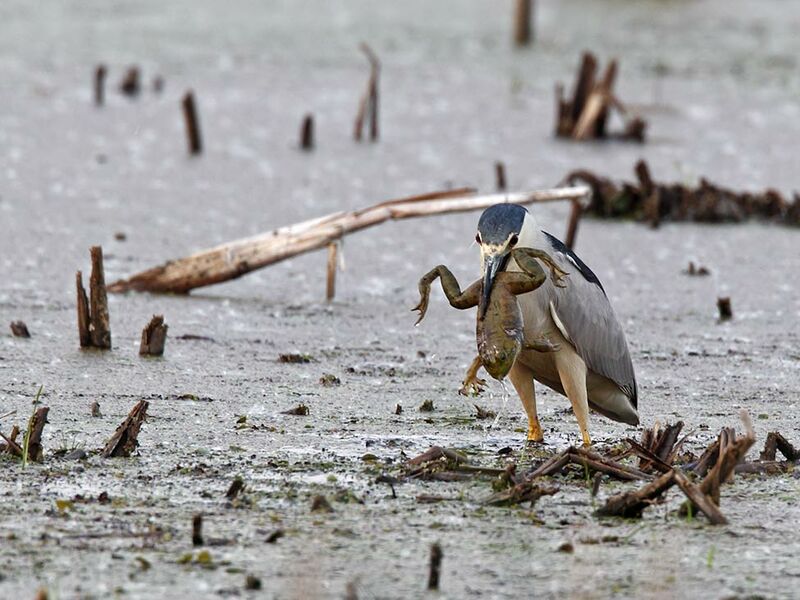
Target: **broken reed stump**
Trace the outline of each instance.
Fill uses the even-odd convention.
[[[719,315],[719,320],[724,321],[731,320],[733,316],[730,297],[719,297],[717,300],[717,304]]]
[[[190,155],[197,155],[202,153],[202,142],[198,117],[193,92],[189,89],[182,98],[182,108],[186,129],[188,148]]]
[[[337,267],[337,262],[338,244],[334,242],[328,244],[327,269],[326,296],[328,302],[334,301],[335,293],[335,283]]]
[[[496,186],[496,191],[502,191],[506,190],[506,178],[505,167],[503,162],[497,161],[495,164]]]
[[[236,240],[192,255],[167,262],[111,284],[108,290],[113,292],[138,291],[186,293],[193,289],[234,279],[256,270],[306,252],[323,248],[349,234],[387,221],[482,209],[500,202],[523,204],[569,200],[585,197],[590,189],[582,186],[575,188],[561,188],[521,193],[493,194],[482,196],[472,196],[473,190],[466,188],[437,192],[382,202],[359,210],[335,213],[298,223],[255,236]]]
[[[92,347],[102,349],[111,349],[111,337],[107,296],[104,275],[102,247],[93,245],[90,249],[92,268],[90,278],[90,295],[88,300],[83,284],[81,271],[76,272],[77,305],[79,338],[81,348]]]
[[[366,89],[360,101],[354,125],[354,141],[361,141],[363,134],[364,123],[368,117],[370,128],[370,141],[377,141],[379,135],[378,126],[379,86],[380,62],[373,50],[365,43],[361,43],[359,48],[366,56],[370,65],[370,74]]]
[[[800,458],[800,450],[797,450],[783,435],[778,432],[770,432],[767,437],[764,448],[760,455],[759,460],[764,461],[772,461],[776,460],[778,450],[787,460],[797,462]]]
[[[532,35],[532,17],[534,0],[515,0],[514,19],[514,44],[519,47],[528,45],[531,41]]]
[[[0,453],[5,452],[13,455],[21,459],[23,453],[22,448],[17,442],[17,437],[19,436],[20,430],[18,426],[14,425],[8,437],[1,433],[0,436],[5,442],[5,444],[0,444]]]
[[[29,420],[28,431],[26,435],[28,438],[28,461],[41,462],[43,459],[43,448],[41,443],[41,439],[47,416],[49,411],[49,407],[40,407],[34,413]]]
[[[167,335],[168,325],[164,323],[163,315],[154,315],[142,332],[139,354],[141,356],[162,356],[164,352],[164,348]]]
[[[204,546],[204,541],[202,532],[203,524],[203,515],[199,513],[193,516],[192,523],[192,543],[194,547]]]
[[[302,122],[300,140],[300,149],[307,151],[313,150],[314,146],[314,122],[312,114],[306,114]]]
[[[126,418],[118,427],[115,432],[106,444],[102,452],[103,458],[114,457],[129,457],[135,450],[138,446],[138,436],[142,423],[145,421],[147,409],[149,405],[147,401],[141,400],[135,405]]]
[[[131,66],[126,72],[120,84],[119,88],[121,93],[132,98],[137,96],[140,92],[141,88],[140,79],[140,69],[136,66]]]
[[[678,222],[701,222],[708,223],[741,222],[753,217],[785,225],[800,226],[800,194],[795,193],[792,199],[784,198],[777,190],[769,189],[760,192],[736,191],[724,188],[701,178],[697,185],[689,186],[682,183],[665,183],[654,180],[645,161],[638,161],[635,166],[635,180],[617,182],[587,170],[576,170],[567,174],[563,181],[568,185],[582,184],[590,186],[593,194],[585,212],[597,217],[635,219],[653,224],[665,221]]]
[[[572,203],[565,239],[565,244],[569,249],[574,249],[579,223],[583,210],[580,200],[573,200]]]
[[[611,60],[600,79],[596,79],[598,65],[596,57],[590,52],[584,52],[578,69],[571,100],[564,99],[564,85],[556,84],[556,136],[570,138],[577,140],[602,139],[612,137],[643,142],[646,124],[643,120],[637,117],[629,118],[625,106],[615,95],[613,91],[618,69],[616,58]],[[617,110],[626,123],[623,131],[615,134],[608,134],[607,127],[608,116],[612,108]]]
[[[96,67],[94,75],[94,101],[96,106],[102,106],[104,103],[104,91],[106,75],[107,75],[107,70],[106,66],[101,64]]]
[[[438,590],[439,588],[441,571],[441,565],[443,554],[441,547],[439,543],[434,543],[431,547],[429,566],[429,573],[427,587],[428,590]]]
[[[31,336],[26,324],[22,320],[10,322],[10,328],[13,336],[16,337],[26,338],[30,338]]]

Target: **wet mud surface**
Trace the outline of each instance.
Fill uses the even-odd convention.
[[[508,49],[508,12],[482,3],[320,4],[314,10],[290,3],[223,7],[121,3],[113,13],[102,3],[66,3],[38,8],[14,1],[2,7],[0,148],[0,326],[21,318],[32,332],[29,340],[0,333],[0,414],[17,409],[0,427],[23,426],[40,383],[50,414],[44,435],[45,461],[22,470],[18,460],[0,457],[0,597],[26,599],[45,586],[55,598],[256,597],[342,597],[352,581],[360,598],[424,597],[430,544],[439,541],[444,552],[440,598],[792,597],[800,577],[796,554],[800,483],[794,474],[740,477],[723,489],[721,508],[732,524],[721,528],[678,517],[679,492],[635,521],[596,519],[595,505],[626,486],[604,480],[593,502],[590,483],[577,478],[533,507],[486,507],[491,482],[407,482],[391,487],[375,481],[434,444],[458,448],[480,465],[501,468],[512,457],[524,468],[580,439],[566,399],[536,386],[545,446],[526,447],[524,412],[496,381],[476,403],[501,415],[492,429],[456,391],[475,350],[474,311],[453,311],[435,288],[426,319],[415,329],[416,281],[432,266],[445,262],[463,284],[477,278],[476,213],[386,224],[345,239],[336,301],[325,304],[325,253],[313,253],[186,296],[110,295],[112,352],[78,350],[73,272],[89,268],[89,245],[104,246],[107,282],[196,250],[317,215],[455,184],[492,190],[494,160],[505,160],[512,190],[551,186],[573,168],[586,167],[615,177],[628,176],[636,159],[646,157],[659,180],[691,180],[702,174],[731,187],[793,189],[796,181],[798,12],[784,3],[676,2],[542,2],[537,47],[522,53]],[[691,450],[701,449],[745,407],[754,419],[759,450],[769,430],[800,443],[800,239],[796,230],[753,223],[733,226],[665,225],[655,232],[636,223],[582,221],[575,249],[600,277],[627,334],[639,384],[642,423],[685,421]],[[620,89],[652,124],[647,145],[578,144],[552,139],[553,82],[570,81],[582,47],[621,58]],[[368,40],[382,58],[382,141],[355,146],[349,132],[367,72],[356,46]],[[98,60],[107,61],[114,84],[130,62],[165,78],[165,92],[131,101],[109,89],[103,110],[91,106],[91,73]],[[137,454],[129,459],[101,459],[96,453],[140,398],[150,403]],[[178,101],[190,85],[196,91],[207,152],[196,160],[187,158]],[[163,314],[170,328],[164,358],[138,357],[141,331],[153,314]],[[591,431],[600,448],[639,431],[592,414]],[[318,149],[307,155],[296,148],[303,113],[317,117]],[[563,236],[567,206],[533,208],[544,229]],[[718,324],[716,298],[731,296],[734,320]],[[205,547],[192,547],[192,516],[203,513]],[[710,268],[710,277],[683,276],[689,260]],[[237,475],[247,487],[232,503],[224,495]],[[334,512],[310,511],[317,494],[325,494]],[[280,362],[286,352],[309,355],[309,363]],[[261,592],[244,589],[248,573],[261,578]],[[416,502],[425,493],[449,498],[433,505]],[[79,461],[60,456],[77,448],[90,454]],[[45,42],[19,50],[35,31]],[[308,416],[281,414],[306,404]],[[90,416],[93,401],[99,402],[103,417]],[[428,399],[434,411],[417,410]]]

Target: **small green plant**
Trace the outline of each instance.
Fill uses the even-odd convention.
[[[712,569],[713,567],[713,563],[715,555],[715,547],[713,544],[709,549],[708,553],[707,554],[706,564],[708,569]]]
[[[23,438],[22,459],[22,468],[25,469],[27,465],[31,432],[37,407],[40,402],[40,397],[43,391],[43,385],[40,386],[33,401],[33,408],[31,416],[29,419],[27,427]]]

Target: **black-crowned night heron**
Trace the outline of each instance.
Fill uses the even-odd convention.
[[[640,423],[637,408],[637,384],[625,336],[598,278],[580,258],[555,237],[539,229],[533,216],[522,206],[511,204],[499,204],[486,209],[479,220],[476,238],[482,257],[483,296],[479,310],[479,318],[487,303],[498,272],[520,270],[510,253],[513,248],[534,248],[547,252],[561,269],[569,274],[567,287],[557,287],[549,277],[538,289],[517,297],[522,314],[525,339],[549,339],[559,347],[555,352],[541,352],[524,348],[517,357],[508,375],[521,400],[529,420],[528,440],[541,441],[543,437],[536,410],[534,380],[569,398],[585,444],[591,443],[588,427],[588,407],[609,418],[632,425]]]

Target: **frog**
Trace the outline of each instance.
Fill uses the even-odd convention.
[[[438,278],[450,305],[461,310],[479,306],[476,322],[476,337],[478,353],[469,366],[459,392],[463,395],[478,395],[486,384],[486,380],[478,378],[478,371],[482,366],[493,379],[500,381],[505,378],[512,367],[517,356],[523,349],[541,352],[557,352],[560,346],[546,338],[530,340],[524,340],[523,317],[516,296],[533,291],[542,285],[546,279],[546,273],[537,260],[549,266],[552,282],[558,287],[565,287],[564,279],[569,275],[559,267],[545,251],[531,248],[516,248],[510,251],[510,258],[514,260],[521,270],[513,272],[503,271],[497,275],[488,300],[483,300],[483,279],[478,280],[462,291],[459,283],[448,267],[441,265],[434,267],[419,280],[420,302],[411,310],[419,313],[416,326],[422,321],[427,311],[432,283]]]

